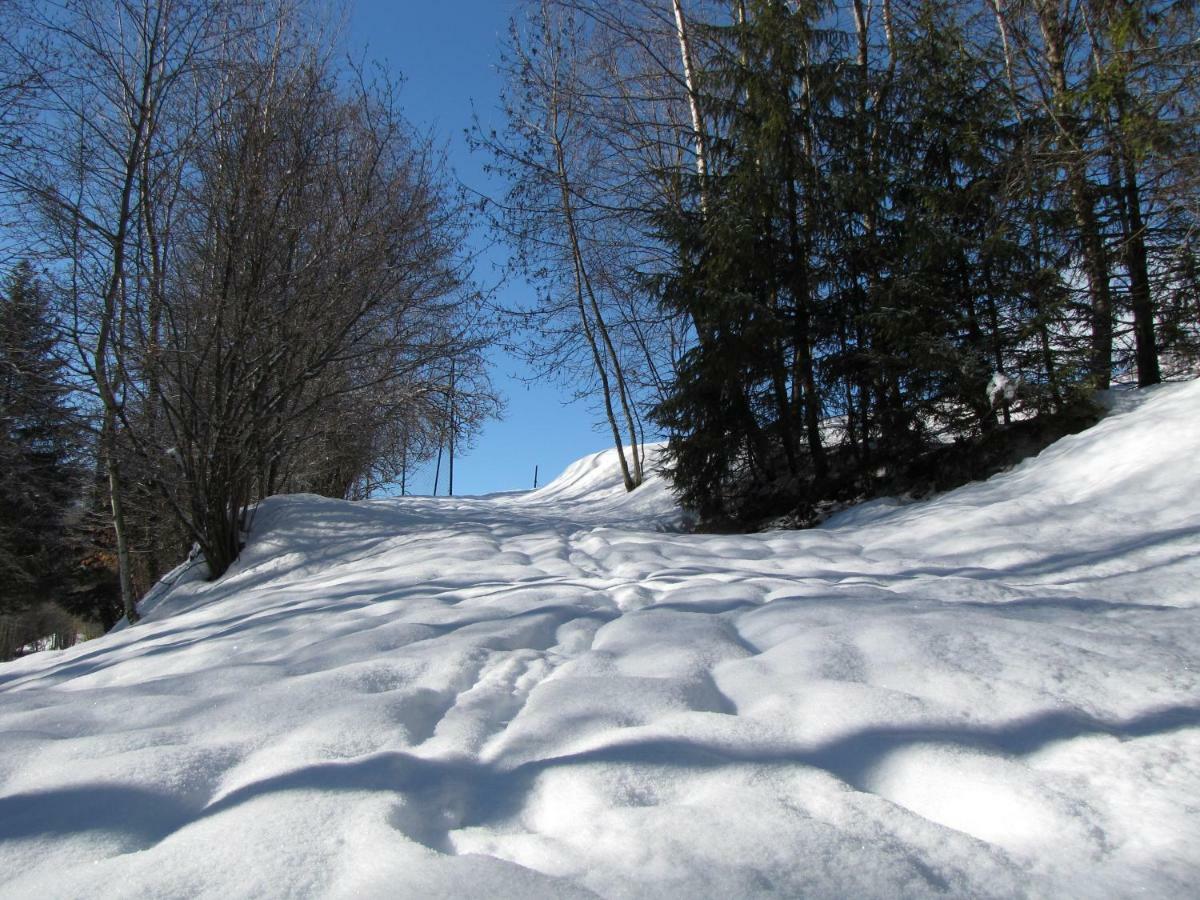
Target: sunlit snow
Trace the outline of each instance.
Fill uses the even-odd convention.
[[[910,506],[882,500],[844,513],[817,530],[732,536],[678,534],[680,515],[660,480],[626,496],[610,452],[586,458],[541,491],[470,499],[393,499],[353,504],[307,496],[270,499],[259,512],[243,559],[215,584],[186,569],[147,601],[145,623],[62,652],[42,653],[0,666],[0,894],[13,897],[542,896],[796,897],[1193,895],[1200,873],[1200,382],[1115,395],[1101,424],[988,481]]]

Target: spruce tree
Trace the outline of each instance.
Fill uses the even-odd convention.
[[[67,583],[69,558],[65,516],[77,490],[79,432],[74,414],[69,405],[64,363],[57,353],[55,328],[48,295],[28,263],[21,263],[8,275],[0,301],[0,613],[15,613],[41,602],[56,599]]]
[[[811,135],[813,83],[822,73],[814,58],[822,39],[813,24],[821,13],[817,4],[757,0],[747,4],[746,19],[716,31],[728,51],[701,76],[717,127],[711,147],[713,164],[702,185],[693,179],[693,212],[667,218],[662,231],[683,262],[663,288],[664,303],[696,323],[697,343],[682,359],[671,394],[653,413],[670,434],[668,453],[673,479],[684,501],[710,520],[774,513],[793,504],[805,483],[824,474],[825,459],[819,426],[823,408],[817,386],[814,320],[818,295],[812,265],[816,172]]]
[[[885,438],[897,463],[928,445],[930,428],[960,434],[996,424],[985,390],[991,373],[1005,368],[1008,340],[1001,323],[1005,309],[1013,302],[1023,261],[1013,236],[1005,194],[1013,138],[1003,116],[1001,87],[994,69],[971,48],[944,3],[927,0],[916,11],[911,25],[897,32],[898,74],[892,88],[886,255],[889,270],[872,309],[878,368],[888,373],[887,388],[879,397]]]

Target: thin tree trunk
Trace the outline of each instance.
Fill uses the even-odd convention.
[[[550,134],[554,152],[561,206],[572,255],[577,304],[581,326],[590,349],[601,384],[604,404],[616,447],[624,484],[627,491],[633,491],[641,482],[641,467],[636,445],[637,435],[634,429],[622,378],[618,367],[617,373],[623,410],[630,427],[631,449],[634,455],[635,473],[631,472],[612,402],[612,390],[607,369],[585,306],[585,294],[587,294],[608,353],[615,366],[619,366],[611,341],[603,324],[598,305],[586,274],[570,191],[564,149],[558,134],[558,97],[551,97]]]
[[[1113,314],[1107,262],[1103,239],[1100,232],[1091,191],[1082,174],[1072,162],[1072,171],[1069,177],[1069,185],[1078,229],[1091,302],[1091,330],[1092,334],[1090,368],[1093,386],[1099,389],[1107,388],[1111,381],[1113,350]]]
[[[92,355],[93,378],[105,410],[106,440],[106,467],[118,556],[119,577],[125,614],[131,624],[138,620],[131,576],[131,568],[120,465],[117,453],[116,430],[121,414],[121,405],[108,370],[109,351],[118,351],[118,381],[121,376],[120,355],[112,334],[120,316],[118,308],[124,294],[127,242],[133,216],[136,179],[146,153],[152,112],[153,65],[146,65],[140,81],[135,115],[131,123],[130,140],[123,159],[122,186],[115,215],[115,226],[111,240],[112,263],[104,293],[101,319]],[[157,55],[160,34],[156,26],[146,50],[147,59],[154,60]]]
[[[636,486],[630,471],[612,402],[612,393],[608,373],[587,314],[584,297],[585,292],[583,263],[575,230],[572,206],[566,185],[564,180],[560,185],[564,215],[568,229],[568,236],[572,246],[573,268],[576,290],[577,305],[581,326],[590,349],[594,364],[601,382],[603,399],[606,415],[610,425],[626,491],[632,491]],[[565,175],[561,158],[561,147],[556,144],[559,161],[560,180]]]
[[[93,373],[98,392],[104,407],[107,430],[106,463],[114,530],[117,542],[119,576],[125,613],[131,624],[138,620],[131,576],[127,529],[124,514],[123,489],[115,435],[121,408],[108,369],[108,354],[112,343],[118,302],[123,290],[127,230],[130,216],[136,158],[130,158],[121,200],[117,230],[112,242],[113,254],[112,269],[104,298],[104,307],[93,353]],[[132,149],[129,156],[134,157],[141,151]],[[137,143],[139,148],[141,131],[139,125]]]
[[[857,63],[860,73],[857,110],[861,125],[856,164],[858,181],[872,183],[879,166],[880,125],[877,110],[895,69],[896,57],[890,0],[885,0],[883,11],[888,57],[887,78],[882,79],[876,91],[870,90],[869,24],[867,12],[860,0],[855,0],[853,7],[857,47]],[[870,305],[879,291],[879,272],[875,260],[878,248],[879,212],[875,197],[873,193],[866,195],[862,217],[865,243],[870,256],[864,273],[860,264],[854,280],[863,286],[862,292],[855,294],[857,308],[853,310],[856,332],[856,350],[861,360],[863,355],[874,350],[871,330],[863,327]],[[869,466],[872,455],[870,443],[870,419],[872,380],[865,366],[860,364],[857,375],[860,412],[861,459],[864,469]]]
[[[1041,0],[1038,11],[1043,38],[1046,64],[1051,76],[1054,107],[1053,114],[1059,130],[1059,144],[1067,174],[1067,187],[1078,233],[1084,271],[1087,278],[1091,312],[1091,341],[1089,365],[1093,387],[1106,389],[1111,382],[1113,349],[1113,315],[1108,266],[1104,243],[1096,213],[1093,192],[1084,170],[1082,138],[1076,115],[1069,109],[1070,99],[1066,74],[1065,25],[1056,6],[1052,9],[1050,0]]]
[[[1120,163],[1119,172],[1123,211],[1125,261],[1130,281],[1131,304],[1133,313],[1138,377],[1139,386],[1149,386],[1162,382],[1157,351],[1153,301],[1148,268],[1148,254],[1145,239],[1146,226],[1142,216],[1142,204],[1135,163],[1123,137],[1118,135]]]
[[[696,172],[699,181],[701,208],[703,213],[707,214],[708,205],[707,184],[707,166],[706,133],[703,121],[694,71],[694,59],[681,0],[672,0],[685,85],[692,122]]]
[[[804,75],[805,110],[801,135],[802,168],[805,187],[803,198],[805,235],[801,236],[799,216],[802,201],[797,197],[796,182],[790,177],[787,185],[790,253],[792,260],[792,286],[796,309],[795,336],[795,363],[799,370],[804,392],[803,402],[805,430],[815,478],[819,484],[825,480],[827,473],[827,461],[821,435],[821,406],[815,378],[815,367],[812,349],[811,319],[812,287],[810,264],[816,186],[814,154],[815,141],[812,115],[813,91],[809,73],[808,47],[804,46]],[[789,159],[797,156],[795,144],[790,136],[786,140]]]
[[[582,263],[582,253],[577,249],[581,274],[594,316],[595,328],[599,332],[609,359],[613,367],[613,374],[617,384],[618,397],[630,439],[630,452],[633,462],[633,487],[639,486],[643,480],[642,464],[638,436],[629,396],[626,378],[608,329],[592,287],[591,281]]]
[[[118,563],[118,576],[124,612],[129,624],[135,624],[139,619],[131,574],[131,563],[123,499],[123,487],[117,453],[115,424],[114,417],[106,411],[104,424],[103,449],[116,546]]]

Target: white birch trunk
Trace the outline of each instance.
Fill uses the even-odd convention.
[[[702,210],[707,213],[707,157],[705,132],[696,84],[692,50],[681,0],[672,0],[684,79],[692,122],[696,171],[700,184]]]

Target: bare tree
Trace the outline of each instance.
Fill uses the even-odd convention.
[[[695,337],[695,323],[658,302],[656,279],[676,266],[673,249],[662,238],[662,209],[674,208],[683,217],[692,179],[704,186],[708,167],[707,129],[698,66],[710,49],[706,37],[693,33],[692,22],[697,8],[719,17],[722,4],[676,0],[627,0],[619,5],[590,0],[530,0],[524,19],[513,27],[508,56],[510,129],[505,136],[480,136],[514,184],[507,198],[493,207],[498,226],[513,239],[519,262],[543,291],[537,303],[512,312],[537,335],[534,354],[548,371],[586,377],[617,446],[639,443],[647,410],[662,400],[682,356]],[[643,462],[635,445],[628,474],[637,483]],[[703,199],[694,214],[703,215]]]
[[[553,366],[580,369],[580,353],[598,386],[598,394],[616,448],[626,489],[633,490],[644,479],[641,431],[624,354],[614,335],[605,275],[596,276],[603,257],[593,251],[593,239],[602,231],[605,214],[583,173],[597,171],[603,148],[588,132],[587,109],[578,92],[586,35],[577,18],[546,3],[532,11],[525,31],[514,26],[509,48],[510,100],[510,134],[505,138],[492,136],[484,142],[514,180],[499,223],[514,240],[526,269],[548,288],[544,301],[524,314],[550,339],[540,345]]]
[[[122,596],[130,621],[136,617],[126,506],[127,491],[119,446],[127,424],[127,397],[132,371],[126,351],[137,324],[142,289],[136,258],[148,185],[144,183],[154,159],[169,151],[161,128],[163,113],[194,72],[203,67],[222,24],[222,4],[192,0],[115,0],[111,4],[70,0],[41,8],[33,24],[56,52],[62,64],[48,87],[44,115],[27,129],[28,148],[20,163],[7,173],[8,184],[27,197],[36,213],[34,225],[45,250],[66,261],[61,280],[73,303],[78,347],[102,408],[100,451],[105,468],[116,541]]]
[[[387,85],[376,91],[360,81],[341,89],[326,60],[301,42],[293,49],[275,39],[240,49],[237,76],[214,105],[222,111],[200,155],[192,220],[172,269],[177,273],[166,312],[168,338],[161,371],[162,399],[180,473],[178,495],[188,502],[182,513],[216,576],[236,558],[252,502],[282,488],[346,495],[369,476],[389,435],[404,434],[393,422],[433,417],[441,364],[452,357],[480,372],[479,341],[462,301],[468,288],[459,249],[463,236],[462,208],[446,187],[438,156],[427,140],[416,139],[395,110]],[[482,410],[491,402],[483,379],[475,403]]]
[[[332,65],[334,44],[317,8],[300,0],[253,4],[248,0],[73,0],[45,9],[35,24],[70,62],[51,84],[44,114],[31,130],[27,164],[4,171],[6,183],[31,201],[30,233],[56,262],[54,274],[74,305],[75,339],[98,399],[101,437],[126,613],[136,619],[132,539],[149,544],[167,523],[200,545],[214,578],[235,559],[255,501],[277,490],[299,489],[346,495],[369,490],[403,458],[420,458],[437,410],[441,368],[453,356],[464,373],[463,419],[469,429],[497,407],[480,356],[486,337],[474,316],[467,261],[460,252],[466,226],[464,206],[448,185],[442,155],[398,115],[392,84]]]

